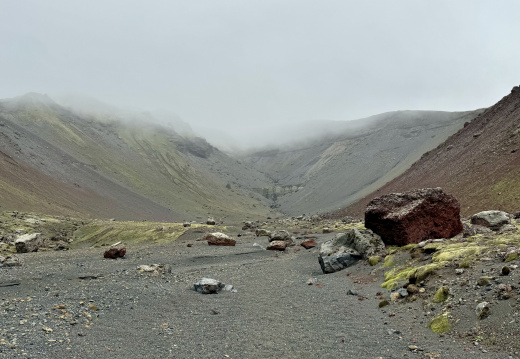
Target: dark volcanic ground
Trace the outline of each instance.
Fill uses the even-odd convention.
[[[0,268],[0,358],[315,358],[401,358],[405,357],[458,358],[509,358],[509,353],[486,352],[466,340],[435,334],[428,329],[421,302],[394,304],[378,310],[379,296],[390,294],[379,287],[382,280],[382,270],[361,263],[340,272],[323,276],[317,260],[318,249],[305,250],[294,246],[286,253],[276,253],[253,246],[255,242],[265,246],[268,239],[248,234],[237,239],[237,247],[210,247],[193,233],[173,243],[150,246],[129,247],[126,258],[116,260],[102,259],[103,248],[25,254],[23,267]],[[224,292],[214,295],[202,295],[193,290],[193,284],[203,277],[215,278],[236,288],[236,293]],[[154,263],[171,264],[171,274],[155,275],[139,272],[136,266]],[[316,241],[321,242],[333,236],[319,234]],[[316,277],[318,285],[307,285],[307,279]],[[416,345],[421,351],[412,352],[408,345]]]

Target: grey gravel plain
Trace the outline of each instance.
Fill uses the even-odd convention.
[[[362,262],[341,272],[323,275],[317,261],[318,249],[291,248],[285,252],[267,251],[252,245],[256,242],[265,246],[268,240],[248,234],[238,238],[236,247],[214,247],[190,237],[182,237],[174,243],[129,247],[125,259],[112,260],[103,258],[103,248],[54,252],[27,253],[22,256],[24,263],[22,267],[0,268],[0,283],[16,283],[9,286],[0,287],[0,358],[386,358],[509,358],[509,353],[486,352],[461,340],[434,334],[419,319],[425,315],[419,304],[391,305],[378,310],[379,297],[389,295],[379,287],[383,275]],[[193,284],[204,277],[213,278],[236,287],[237,293],[224,291],[211,295],[203,295],[193,290]],[[138,272],[138,265],[164,263],[172,266],[172,272],[158,275]],[[333,234],[316,236],[319,242],[330,239]],[[421,350],[414,352],[408,348],[414,344]],[[316,278],[313,285],[306,284],[310,278]]]

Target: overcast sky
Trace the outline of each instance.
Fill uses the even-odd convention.
[[[75,0],[0,0],[0,98],[12,97],[33,91],[51,94],[69,92],[86,94],[112,104],[147,109],[170,109],[192,125],[208,125],[234,134],[242,132],[245,125],[268,125],[318,119],[350,120],[392,110],[415,109],[440,110],[468,110],[492,105],[520,82],[520,0],[438,0],[434,1],[404,0],[356,1],[344,0],[189,0],[183,1]]]

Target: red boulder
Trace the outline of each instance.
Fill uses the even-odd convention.
[[[388,194],[374,199],[368,204],[365,214],[365,227],[379,235],[386,244],[406,245],[412,243],[418,243],[426,239],[439,238],[451,238],[464,230],[460,217],[460,205],[454,197],[443,192],[441,188],[426,188],[413,190],[409,192]]]
[[[117,243],[110,248],[104,252],[104,258],[115,259],[124,257],[126,253],[126,247],[125,245],[121,243]]]

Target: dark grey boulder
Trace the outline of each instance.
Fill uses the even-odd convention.
[[[511,223],[511,220],[509,214],[505,212],[496,210],[490,210],[488,211],[483,211],[473,215],[471,218],[471,224],[483,226],[492,229],[490,230],[498,231],[503,226]]]

